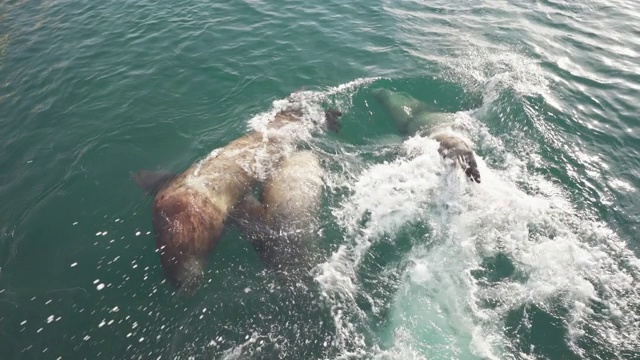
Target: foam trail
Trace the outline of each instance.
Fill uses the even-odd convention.
[[[344,349],[350,349],[349,355],[364,350],[365,334],[359,333],[356,324],[366,318],[366,314],[361,311],[354,303],[358,290],[357,268],[370,247],[385,234],[394,234],[408,223],[423,221],[422,215],[435,195],[434,191],[442,181],[459,183],[465,181],[441,159],[437,151],[438,143],[430,138],[415,137],[406,141],[403,145],[402,151],[409,159],[402,157],[394,161],[373,165],[358,177],[351,189],[353,195],[339,208],[334,211],[334,215],[343,226],[348,239],[353,239],[346,245],[342,245],[329,261],[320,267],[320,272],[316,279],[321,285],[334,313],[340,346]]]
[[[451,171],[437,154],[437,144],[433,140],[417,137],[406,139],[397,160],[373,165],[351,179],[350,196],[332,212],[344,231],[346,240],[327,262],[319,266],[318,280],[333,311],[340,346],[344,355],[376,352],[380,358],[481,358],[496,359],[513,356],[529,356],[516,348],[517,342],[505,332],[508,319],[523,309],[534,306],[555,316],[566,313],[567,342],[579,354],[583,351],[578,344],[587,335],[607,348],[626,348],[633,352],[638,346],[640,315],[634,309],[640,308],[638,281],[633,275],[638,273],[638,259],[606,225],[573,208],[563,189],[542,177],[527,173],[522,162],[506,150],[500,141],[489,134],[467,112],[455,116],[472,131],[471,137],[482,140],[482,146],[505,159],[503,170],[489,169],[482,158],[477,159],[484,180],[481,185],[467,183],[459,171]],[[426,226],[427,232],[391,271],[402,271],[401,284],[392,298],[386,324],[375,336],[367,328],[367,313],[357,305],[358,296],[373,296],[363,292],[359,269],[372,246],[386,236],[395,239],[405,228]],[[496,259],[504,259],[506,272],[502,274],[486,265]],[[367,346],[367,337],[378,336],[382,344]],[[523,184],[533,192],[525,193],[517,184]],[[604,308],[606,312],[596,312],[593,308]],[[387,300],[373,299],[373,303]]]
[[[409,345],[416,354],[428,354],[428,359],[479,359],[471,353],[469,345],[473,337],[467,330],[474,325],[464,317],[459,315],[465,309],[459,309],[457,304],[460,300],[454,286],[441,289],[432,287],[429,283],[438,272],[431,267],[446,266],[449,259],[443,259],[439,262],[431,263],[417,259],[406,275],[402,287],[395,296],[386,329],[382,335],[383,346],[391,348],[400,343],[404,347]]]
[[[451,226],[473,235],[474,252],[480,260],[504,255],[513,263],[515,275],[494,284],[487,284],[477,281],[470,291],[474,315],[480,319],[484,331],[500,335],[502,330],[499,326],[510,314],[533,305],[557,316],[567,311],[567,336],[565,340],[577,354],[588,356],[578,344],[586,338],[614,351],[639,351],[640,344],[637,340],[640,333],[640,314],[633,310],[640,308],[640,288],[638,284],[638,259],[609,227],[585,211],[574,208],[564,190],[543,177],[525,173],[522,162],[515,161],[504,170],[492,175],[490,184],[465,202],[466,212],[452,220]],[[512,346],[509,340],[495,336],[494,343],[506,347]],[[527,194],[514,184],[516,180],[535,192]],[[497,152],[507,152],[498,142],[493,142]],[[482,305],[490,302],[498,304],[494,309]],[[604,315],[593,310],[605,307]],[[620,318],[619,313],[628,314]]]

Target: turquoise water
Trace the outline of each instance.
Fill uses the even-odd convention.
[[[640,150],[637,101],[640,97],[640,5],[632,1],[321,1],[291,2],[235,1],[220,3],[187,0],[182,2],[4,1],[0,6],[0,347],[5,359],[157,359],[375,358],[380,359],[640,359],[640,242],[636,236],[640,219]],[[151,200],[132,184],[129,174],[142,168],[180,170],[250,130],[290,94],[304,86],[294,101],[307,108],[338,107],[344,114],[341,134],[316,133],[305,144],[318,152],[326,170],[322,241],[325,260],[314,269],[315,282],[296,288],[285,287],[263,267],[250,245],[232,227],[208,259],[207,284],[192,298],[177,297],[164,281],[151,231]],[[401,137],[372,95],[380,87],[405,92],[453,114],[476,148],[484,182],[476,187],[445,167],[430,139]]]

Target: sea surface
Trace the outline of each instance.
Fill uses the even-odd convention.
[[[640,359],[640,3],[633,0],[455,0],[159,1],[3,0],[0,4],[0,359]],[[252,245],[231,226],[208,258],[206,282],[192,298],[179,295],[166,283],[155,247],[151,213],[152,198],[137,188],[130,174],[142,169],[180,171],[222,146],[264,124],[284,103],[306,109],[309,122],[330,107],[343,111],[341,132],[312,131],[303,144],[318,153],[325,171],[319,240],[322,261],[312,270],[313,281],[289,287],[261,263]],[[472,184],[438,157],[437,144],[428,138],[401,136],[372,94],[379,88],[403,91],[454,116],[475,147],[483,183]]]

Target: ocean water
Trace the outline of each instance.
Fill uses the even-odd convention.
[[[0,3],[0,355],[2,359],[640,359],[640,200],[640,106],[640,4],[631,0],[579,1],[570,0],[296,1],[109,1],[15,0]],[[306,109],[312,119],[325,107],[343,111],[341,133],[314,132],[303,144],[318,154],[327,173],[320,215],[322,261],[313,269],[313,282],[290,287],[264,268],[248,241],[231,227],[209,258],[205,285],[190,299],[175,294],[163,277],[151,227],[151,200],[132,183],[130,174],[141,169],[184,170],[194,162],[264,123],[292,92],[291,102]],[[376,87],[402,91],[451,114],[475,147],[483,182],[473,185],[439,159],[436,142],[423,137],[402,138],[373,96]]]

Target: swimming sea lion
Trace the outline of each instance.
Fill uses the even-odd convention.
[[[379,89],[373,94],[393,119],[396,126],[401,133],[408,135],[424,134],[438,141],[440,145],[439,152],[444,158],[449,158],[455,161],[472,181],[480,183],[480,175],[471,144],[458,134],[446,130],[447,126],[453,123],[453,114],[440,112],[405,93],[395,92],[385,89]]]
[[[284,148],[296,140],[282,131],[285,127],[301,125],[302,113],[298,110],[286,110],[278,113],[268,125],[265,131],[254,131],[231,142],[190,167],[180,175],[160,174],[144,171],[133,174],[134,181],[145,190],[155,195],[153,206],[153,228],[156,235],[156,246],[160,254],[161,263],[168,279],[175,287],[188,294],[194,293],[203,278],[206,258],[221,237],[228,214],[236,202],[243,197],[257,179],[258,174],[247,165],[255,162],[257,153],[271,166],[280,160]],[[338,117],[342,114],[338,111],[326,111],[327,127],[335,126]]]
[[[323,171],[316,155],[308,149],[294,153],[280,163],[274,173],[265,183],[261,193],[260,201],[250,194],[238,204],[237,221],[244,233],[252,242],[260,258],[267,268],[283,276],[287,279],[297,281],[307,274],[314,264],[314,259],[317,254],[315,239],[318,235],[317,210],[320,202],[323,183]]]

